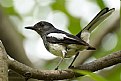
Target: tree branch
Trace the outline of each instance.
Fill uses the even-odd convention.
[[[116,64],[121,63],[121,51],[117,51],[119,52],[115,52],[106,56],[96,60],[89,63],[83,64],[84,65],[80,65],[76,67],[75,68],[75,69],[86,70],[92,71],[92,72],[105,68]]]
[[[76,74],[75,73],[72,69],[62,70],[40,70],[32,68],[29,67],[23,64],[18,62],[15,60],[13,60],[7,59],[8,65],[9,63],[9,68],[15,71],[24,76],[28,71],[31,75],[31,78],[37,78],[35,79],[46,80],[44,79],[49,80],[47,79],[58,80],[68,79],[80,76]],[[94,72],[95,71],[100,70],[107,67],[120,63],[121,63],[121,51],[120,51],[113,53],[102,58],[96,60],[89,63],[84,64],[76,67],[74,69],[86,70]]]
[[[10,69],[11,69],[24,76],[29,76],[31,78],[43,80],[57,80],[70,79],[75,77],[79,77],[79,74],[76,73],[72,70],[74,69],[60,70],[41,70],[33,68],[30,67],[15,60],[10,58],[5,58],[6,62],[7,63],[8,63]],[[96,60],[89,63],[86,63],[77,67],[73,68],[75,69],[86,70],[94,72],[95,71],[100,70],[107,67],[120,63],[121,63],[121,51],[119,51],[114,53],[113,53],[102,58]],[[0,49],[2,46],[2,50],[5,54],[3,55],[7,55],[5,51],[1,42],[0,43]],[[4,53],[0,53],[1,55]]]
[[[6,55],[5,50],[0,40],[0,81],[8,81],[8,65],[6,61],[7,55],[6,57],[5,53]]]

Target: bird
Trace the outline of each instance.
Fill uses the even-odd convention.
[[[75,66],[72,66],[74,62],[79,54],[80,51],[87,50],[96,50],[96,48],[90,45],[89,42],[90,35],[93,30],[102,22],[110,15],[111,15],[113,11],[114,13],[115,8],[110,9],[107,7],[103,9],[92,19],[92,21],[78,33],[76,34],[78,35],[73,35],[64,31],[60,30],[55,27],[50,23],[46,21],[41,21],[37,23],[33,26],[28,26],[24,28],[29,29],[36,31],[39,34],[43,41],[45,47],[48,51],[56,56],[62,57],[61,58],[61,59],[55,69],[56,70],[58,70],[59,67],[62,62],[63,62],[64,58],[69,58],[75,55],[75,56],[72,61],[68,68],[72,68]]]

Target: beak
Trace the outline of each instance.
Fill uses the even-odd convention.
[[[32,26],[27,26],[29,27],[25,27],[26,29],[37,30]]]

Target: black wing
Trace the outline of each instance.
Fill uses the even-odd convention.
[[[59,31],[53,32],[53,33],[50,33],[47,35],[46,40],[51,43],[54,43],[57,44],[57,43],[60,43],[60,44],[80,44],[81,45],[89,46],[89,44],[84,41],[83,40],[75,36],[60,30],[58,30]],[[51,36],[53,34],[53,36]],[[51,35],[50,35],[51,34]]]

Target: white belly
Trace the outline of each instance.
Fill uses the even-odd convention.
[[[53,54],[57,56],[64,57],[66,53],[66,58],[68,58],[76,54],[78,53],[76,52],[82,51],[85,47],[81,45],[71,44],[66,46],[66,47],[62,45],[58,44],[49,44],[49,51]]]
[[[65,47],[63,45],[55,44],[49,44],[49,51],[53,54],[57,56],[59,56],[63,57],[64,55],[64,53],[66,53]]]

